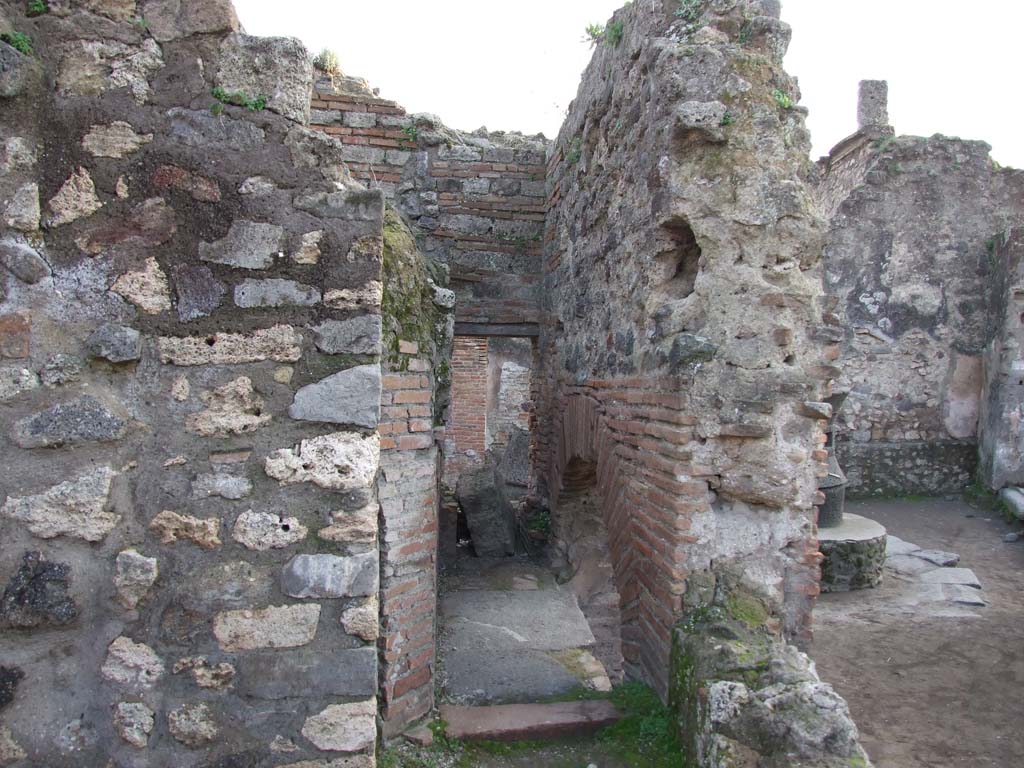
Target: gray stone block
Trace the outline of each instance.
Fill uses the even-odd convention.
[[[328,354],[379,354],[381,350],[382,330],[380,315],[365,315],[345,320],[328,320],[312,328],[317,349]]]
[[[321,301],[321,293],[317,288],[290,280],[273,278],[262,280],[247,279],[234,288],[234,301],[237,306],[244,308],[292,306],[313,306]]]
[[[293,403],[289,410],[289,416],[295,420],[315,421],[339,424],[351,424],[373,428],[377,425],[380,417],[381,377],[379,364],[358,366],[335,373],[318,382],[303,387],[296,392]]]
[[[265,269],[273,264],[275,256],[280,252],[284,231],[282,227],[270,224],[248,221],[234,221],[225,237],[212,243],[201,242],[199,246],[199,257],[204,261],[247,269]]]
[[[8,238],[0,241],[0,263],[21,281],[30,284],[35,284],[52,273],[46,262],[34,249],[27,245]]]
[[[11,437],[21,448],[56,447],[93,442],[105,442],[117,440],[123,436],[126,430],[126,422],[89,394],[75,400],[59,404],[16,423]]]
[[[319,653],[282,651],[246,655],[238,658],[238,692],[243,696],[261,699],[305,698],[371,696],[377,692],[377,651],[373,646],[362,648],[332,651],[328,654]]]
[[[379,581],[379,564],[377,552],[345,557],[325,554],[298,555],[288,562],[281,574],[281,589],[287,595],[298,598],[331,598],[365,596],[376,594]]]
[[[86,345],[92,357],[105,359],[111,362],[123,362],[140,359],[141,353],[141,335],[137,330],[113,323],[105,323],[96,329],[88,339]]]

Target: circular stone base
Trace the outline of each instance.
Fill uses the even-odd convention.
[[[821,592],[840,592],[875,587],[881,582],[886,556],[886,529],[874,521],[857,515],[846,513],[840,526],[831,528],[819,529],[820,550],[824,556],[821,568]]]

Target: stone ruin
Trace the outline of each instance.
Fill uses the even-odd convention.
[[[854,495],[955,492],[975,478],[993,490],[1022,483],[1021,263],[1024,173],[995,167],[984,143],[896,136],[887,121],[884,84],[863,86],[858,130],[815,166],[797,84],[781,67],[790,36],[775,0],[637,0],[614,14],[557,139],[452,130],[430,115],[410,115],[357,79],[316,71],[297,40],[246,36],[228,0],[0,0],[0,408],[6,472],[0,490],[0,765],[373,767],[377,747],[434,708],[438,536],[442,491],[525,428],[529,435],[528,504],[548,507],[562,552],[599,552],[608,595],[617,595],[619,674],[649,682],[677,710],[688,758],[696,765],[867,765],[845,705],[795,648],[809,640],[821,560],[816,522],[830,395],[848,391],[836,449]]]

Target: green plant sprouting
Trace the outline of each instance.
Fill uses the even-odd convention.
[[[785,109],[791,109],[794,105],[791,97],[780,89],[776,89],[772,91],[772,97],[780,108]]]
[[[575,137],[572,141],[570,146],[565,155],[566,162],[573,164],[577,163],[581,159],[582,153],[582,143],[580,137]]]
[[[732,113],[727,110],[723,115],[720,122],[720,127],[726,127],[735,123],[735,119]]]
[[[691,24],[696,23],[700,16],[702,11],[702,0],[679,0],[679,5],[674,15]]]
[[[148,20],[141,16],[137,16],[132,19],[132,24],[141,31],[148,32],[149,28],[149,24]]]
[[[418,141],[418,135],[419,137],[418,128],[413,124],[408,124],[401,129],[404,136],[403,142],[404,141],[415,147]]]
[[[603,42],[611,47],[617,47],[620,43],[623,37],[624,29],[624,21],[618,20],[609,24],[604,33]]]
[[[613,48],[619,45],[623,37],[624,31],[624,21],[617,20],[610,23],[607,27],[596,23],[588,25],[585,30],[584,42],[589,42],[592,48],[601,42]]]
[[[336,52],[327,48],[323,48],[312,60],[313,66],[319,70],[329,74],[339,74],[341,70],[339,58]]]
[[[48,3],[44,0],[31,0],[27,3],[26,16],[33,17],[43,15],[49,12],[50,10]]]
[[[31,37],[25,33],[17,32],[0,34],[0,39],[21,53],[27,56],[33,55],[33,45]]]
[[[228,92],[219,86],[212,89],[212,95],[219,103],[243,107],[251,111],[260,111],[266,108],[267,99],[263,96],[249,98],[245,93],[239,92]]]

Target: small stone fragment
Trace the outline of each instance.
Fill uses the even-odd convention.
[[[208,705],[204,703],[194,703],[183,705],[168,714],[168,724],[171,735],[178,741],[192,748],[198,748],[214,740],[218,733],[218,729],[214,721]]]
[[[324,293],[324,304],[330,308],[352,310],[360,309],[379,310],[382,302],[383,292],[383,285],[378,281],[369,281],[358,288],[331,289]]]
[[[282,384],[289,384],[293,378],[294,372],[294,368],[291,366],[279,366],[274,370],[273,377],[275,382]]]
[[[215,496],[231,500],[239,500],[252,494],[252,483],[247,477],[221,472],[198,475],[192,482],[192,494],[194,498],[207,498]]]
[[[115,193],[119,199],[127,199],[129,196],[129,188],[125,178],[122,174],[118,178],[115,184]]]
[[[171,391],[171,395],[174,400],[181,402],[188,400],[190,393],[190,385],[186,376],[182,373],[172,384]]]
[[[143,600],[158,577],[159,572],[157,559],[143,556],[134,549],[127,549],[119,553],[115,561],[116,570],[114,579],[118,602],[129,609],[134,609]]]
[[[0,240],[0,263],[17,278],[27,284],[34,284],[51,275],[50,267],[35,249],[26,244],[9,238]]]
[[[312,328],[317,349],[327,354],[379,354],[381,350],[382,324],[380,316],[371,314],[344,320],[326,320],[319,325]]]
[[[230,688],[236,672],[235,668],[232,664],[224,662],[211,665],[205,656],[181,658],[174,666],[172,670],[175,675],[185,671],[190,671],[196,684],[200,687],[213,690],[225,690]]]
[[[234,221],[224,238],[213,243],[201,242],[199,246],[199,258],[204,261],[252,270],[269,268],[274,262],[274,257],[279,253],[284,231],[280,226],[249,221]]]
[[[122,121],[116,121],[108,125],[93,125],[87,135],[83,138],[81,143],[84,150],[96,157],[121,158],[136,151],[153,140],[153,134],[137,134],[130,124]]]
[[[246,279],[234,288],[234,301],[237,307],[246,308],[276,307],[285,306],[312,306],[320,302],[321,294],[317,288],[290,280],[274,278],[262,280]]]
[[[261,176],[255,176],[247,179],[239,186],[238,193],[246,195],[263,195],[275,191],[277,188],[273,182]]]
[[[307,718],[301,733],[319,749],[326,751],[357,752],[372,746],[376,739],[376,703],[372,700],[347,704],[336,704],[328,707],[318,714]]]
[[[361,605],[344,611],[341,618],[342,627],[347,634],[354,635],[368,642],[372,642],[378,639],[380,625],[378,596],[374,595]]]
[[[41,213],[40,208],[38,184],[28,183],[18,188],[4,212],[3,222],[5,226],[23,232],[34,232],[39,228]]]
[[[292,419],[340,424],[350,424],[372,428],[379,423],[382,380],[380,366],[374,364],[358,366],[337,372],[315,383],[303,387],[296,392],[293,403],[289,409],[289,415]]]
[[[310,265],[317,264],[321,255],[320,244],[324,234],[322,230],[318,230],[306,233],[302,236],[300,246],[296,251],[292,253],[291,258],[295,263]]]
[[[48,387],[61,386],[78,380],[81,373],[81,365],[78,359],[68,355],[56,354],[48,358],[40,374],[40,378],[43,384]]]
[[[140,359],[142,350],[141,335],[138,330],[112,323],[104,323],[91,334],[86,342],[86,346],[91,356],[95,358],[101,358],[116,363],[125,362]]]
[[[223,386],[202,394],[201,398],[207,406],[206,410],[189,416],[185,422],[187,430],[205,437],[239,435],[253,432],[265,425],[271,420],[271,415],[264,412],[264,401],[255,393],[251,380],[244,376],[236,379]]]
[[[16,422],[11,437],[19,447],[28,448],[71,446],[89,442],[110,442],[122,438],[127,428],[125,421],[113,413],[92,395],[85,395],[75,400],[61,403],[39,413]],[[50,383],[60,383],[52,378]]]
[[[311,642],[316,634],[321,609],[319,604],[304,604],[300,605],[270,606],[262,609],[219,612],[214,619],[213,631],[222,650],[230,652],[270,648],[287,648],[303,646]]]
[[[216,280],[210,268],[204,265],[181,264],[174,267],[173,274],[177,296],[177,311],[180,319],[185,322],[209,315],[219,307],[226,293],[226,288],[220,281]]]
[[[118,219],[105,222],[90,228],[75,238],[75,243],[82,252],[94,256],[101,254],[116,246],[127,243],[135,246],[154,247],[166,243],[172,239],[177,230],[177,222],[175,212],[162,197],[153,197],[148,199],[137,205],[126,219]],[[154,280],[166,280],[161,273]],[[146,270],[157,272],[148,263]]]
[[[154,712],[141,702],[121,702],[116,705],[114,713],[114,726],[121,738],[133,746],[142,749],[148,745],[148,739],[155,722]]]
[[[0,147],[0,174],[7,174],[15,170],[32,168],[36,164],[37,159],[35,150],[28,140],[22,137],[12,136],[5,140]]]
[[[285,325],[278,325],[270,328],[257,330],[249,334],[227,333],[217,333],[202,337],[160,337],[158,341],[162,362],[180,366],[209,365],[229,365],[247,362],[256,362],[269,359],[279,362],[295,362],[301,357],[302,337],[293,327]]]
[[[90,541],[100,541],[120,522],[120,515],[106,509],[111,483],[116,474],[112,469],[104,466],[57,485],[40,494],[21,498],[9,496],[0,511],[3,516],[24,523],[32,534],[41,538],[52,538],[63,535],[75,537]]]
[[[293,557],[282,570],[281,587],[283,593],[296,598],[330,598],[368,596],[377,593],[379,577],[379,560],[376,552],[347,556],[325,554],[304,554]]]
[[[216,181],[176,166],[168,165],[163,165],[156,170],[152,179],[154,187],[176,189],[187,193],[195,200],[203,202],[219,202],[221,198],[220,188]]]
[[[347,544],[357,543],[364,544],[371,544],[376,541],[378,530],[378,508],[376,504],[371,504],[353,512],[337,511],[332,514],[332,525],[321,529],[318,533],[319,538],[329,541]]]
[[[148,257],[142,269],[123,274],[113,284],[110,290],[138,306],[145,314],[157,314],[171,309],[170,287],[166,277],[155,257]]]
[[[52,228],[68,224],[94,213],[102,207],[102,203],[97,196],[92,178],[84,167],[80,167],[75,170],[48,204],[49,213],[45,222],[46,226]]]
[[[303,540],[309,532],[295,517],[282,518],[275,514],[248,510],[238,516],[232,534],[233,539],[250,550],[261,551],[284,548]]]
[[[8,583],[0,600],[0,625],[20,629],[31,629],[41,627],[62,627],[74,623],[80,612],[69,594],[70,580],[70,565],[48,562],[39,551],[24,552],[22,565]]]
[[[0,358],[20,359],[29,357],[31,345],[31,316],[26,310],[0,315]]]
[[[1020,538],[1020,534],[1015,532],[1011,532],[1004,535],[1003,541],[1007,543],[1012,543],[1017,542]]]
[[[0,401],[4,401],[12,398],[23,392],[38,388],[40,383],[37,375],[29,369],[15,366],[0,367]]]
[[[306,482],[310,482],[326,490],[345,491],[369,487],[376,476],[379,463],[380,444],[378,435],[363,436],[357,433],[339,432],[301,441],[297,448],[281,449],[269,455],[265,461],[265,472],[283,485]]]
[[[220,521],[214,518],[202,519],[165,510],[159,513],[151,522],[149,528],[160,535],[162,543],[169,544],[184,540],[190,541],[205,549],[214,549],[220,546],[219,531]]]
[[[120,636],[110,644],[105,662],[101,668],[103,678],[120,686],[150,690],[164,674],[165,668],[163,661],[148,645],[135,642],[124,636]]]

